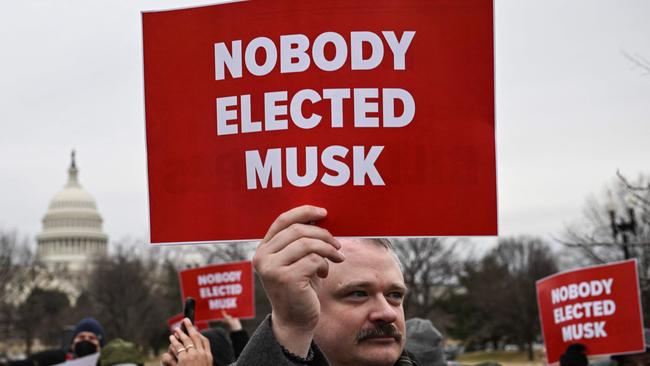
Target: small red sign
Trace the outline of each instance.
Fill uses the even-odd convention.
[[[250,1],[142,14],[146,124],[151,242],[158,243],[222,241],[260,239],[278,214],[305,203],[325,207],[330,213],[320,224],[338,236],[428,236],[493,235],[497,233],[496,177],[494,116],[493,0],[301,0]]]
[[[196,300],[195,313],[195,322],[223,319],[222,311],[226,311],[230,315],[237,318],[255,318],[254,297],[254,283],[252,261],[241,262],[213,265],[190,269],[180,272],[181,289],[183,298],[192,297]]]
[[[645,346],[636,259],[583,268],[553,275],[537,281],[537,293],[539,309],[547,355],[548,364],[557,363],[570,344],[580,343],[586,346],[588,355],[603,355],[645,352]]]
[[[170,333],[173,333],[173,331],[181,326],[181,323],[184,317],[184,313],[180,313],[168,319],[167,318],[167,322]],[[209,328],[209,323],[206,321],[196,322],[196,320],[194,325],[196,329],[200,331]]]

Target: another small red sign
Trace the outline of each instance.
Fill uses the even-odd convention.
[[[181,323],[184,317],[184,313],[180,313],[166,320],[169,328],[170,333],[173,333],[173,331],[181,326]],[[194,325],[197,330],[203,330],[209,328],[209,323],[206,321],[196,322],[196,320]]]
[[[252,265],[250,261],[239,262],[215,265],[190,269],[180,272],[181,288],[183,298],[192,297],[196,300],[195,315],[195,322],[223,319],[222,311],[226,311],[230,315],[237,318],[255,318],[254,297],[254,283]]]
[[[645,346],[636,259],[590,267],[556,274],[537,281],[537,292],[539,309],[547,355],[548,364],[557,363],[570,344],[580,343],[586,346],[588,356],[645,352]]]

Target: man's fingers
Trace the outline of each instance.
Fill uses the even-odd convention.
[[[291,265],[291,271],[299,276],[304,275],[311,277],[315,275],[319,277],[323,278],[327,277],[329,269],[329,262],[319,255],[314,253],[308,255],[303,257]]]
[[[169,337],[170,341],[170,351],[175,355],[173,356],[178,357],[178,350],[184,348],[183,344],[179,341],[175,335],[172,335]]]
[[[201,341],[203,345],[203,350],[208,354],[212,357],[210,343],[207,337],[201,335]]]
[[[184,349],[189,352],[194,351],[191,349],[196,347],[193,340],[179,328],[178,327],[175,331],[175,335],[177,339],[177,343],[180,343],[180,347],[186,348]],[[193,347],[188,347],[189,345],[193,345]],[[180,354],[177,353],[177,356],[180,357]],[[186,320],[185,318],[183,322]]]
[[[176,366],[177,362],[176,363],[175,355],[171,355],[168,351],[167,353],[163,354],[161,361],[162,365],[165,366]]]
[[[314,225],[300,224],[295,223],[276,234],[269,242],[264,244],[264,251],[271,253],[276,253],[282,250],[292,242],[301,238],[311,238],[318,239],[331,244],[335,249],[339,249],[341,245],[327,230]]]
[[[262,243],[263,244],[269,241],[279,232],[295,223],[308,223],[313,221],[317,221],[324,218],[327,214],[327,212],[324,208],[308,205],[297,207],[283,213],[279,216],[276,219],[270,227],[265,236]]]
[[[274,260],[278,260],[280,265],[289,265],[310,254],[316,254],[323,258],[326,258],[336,263],[340,263],[345,259],[344,255],[330,244],[317,239],[307,238],[300,238],[289,245],[281,252],[274,255]]]
[[[186,318],[182,320],[184,324],[191,342],[191,343],[195,346],[190,348],[196,348],[197,351],[201,351],[204,349],[202,340],[202,336],[191,323],[189,319]],[[188,347],[187,343],[186,345],[186,349]]]

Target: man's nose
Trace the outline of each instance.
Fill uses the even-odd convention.
[[[398,309],[394,306],[390,304],[386,298],[382,294],[375,297],[372,305],[373,307],[370,313],[369,317],[371,322],[376,323],[392,323],[397,320],[397,313]]]

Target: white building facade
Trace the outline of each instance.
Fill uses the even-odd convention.
[[[71,156],[71,162],[68,172],[68,181],[64,188],[53,196],[46,213],[42,220],[43,229],[37,236],[37,257],[51,269],[64,269],[70,272],[79,272],[91,269],[93,260],[98,257],[107,255],[108,236],[103,232],[102,225],[103,221],[94,199],[79,183],[74,150]]]

